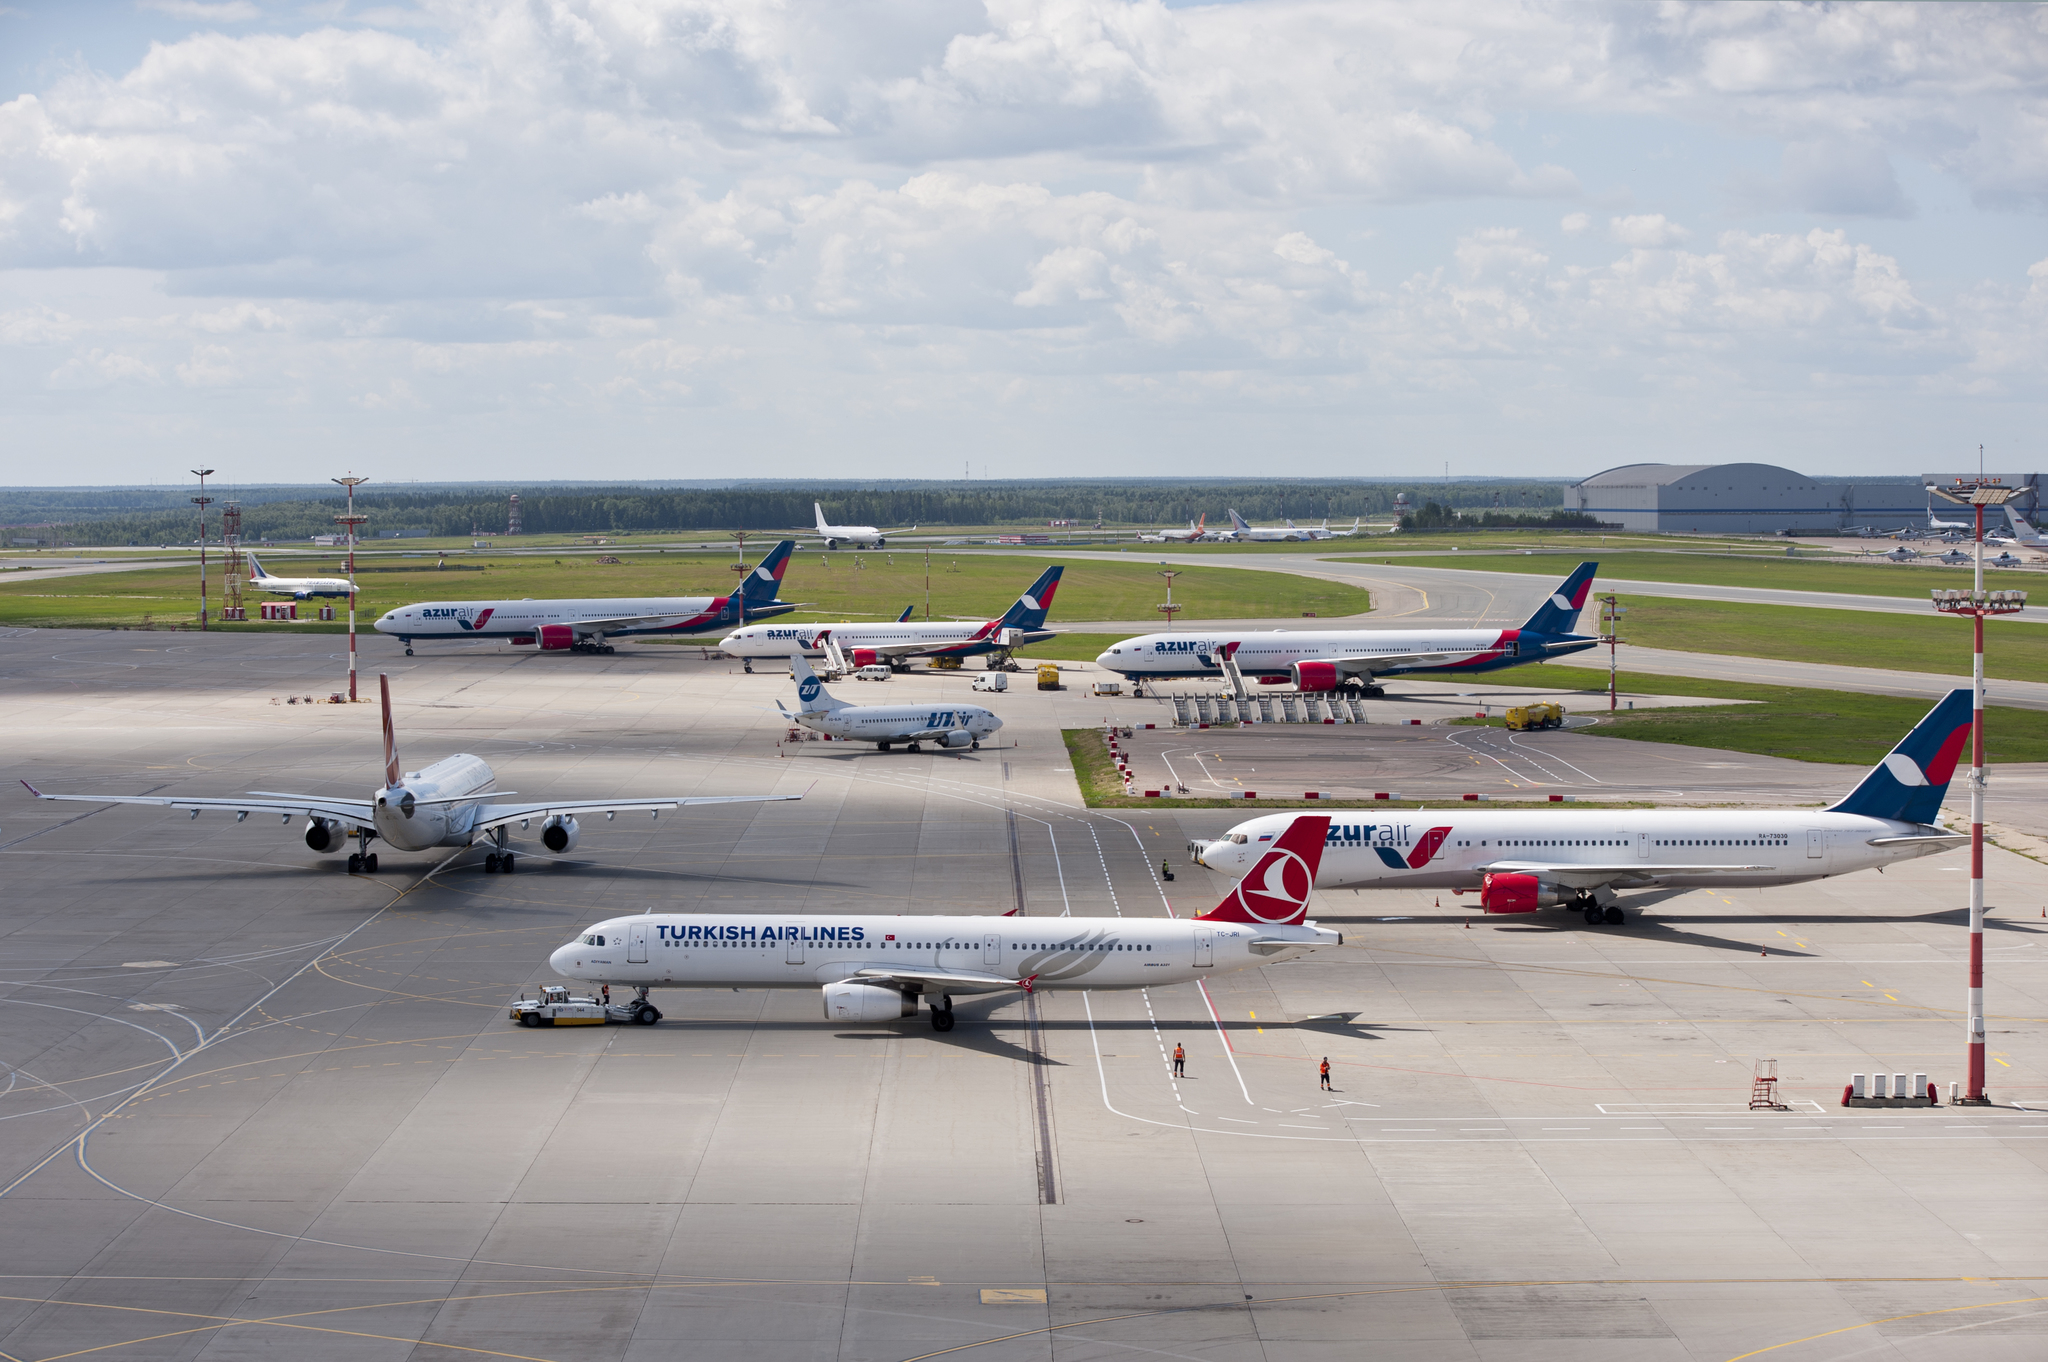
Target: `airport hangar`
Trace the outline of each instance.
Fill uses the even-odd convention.
[[[1950,481],[1949,474],[1894,480],[1852,480],[1815,477],[1774,465],[1744,462],[1712,465],[1637,463],[1612,467],[1566,489],[1564,506],[1627,530],[1684,534],[1837,534],[1859,527],[1898,528],[1929,518],[1928,482]],[[2038,506],[2039,474],[2004,477],[2005,482],[2022,488],[2020,506]],[[1936,504],[1935,514],[1959,519],[1956,507]]]

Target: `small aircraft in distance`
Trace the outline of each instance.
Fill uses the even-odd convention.
[[[832,525],[827,522],[820,503],[814,502],[814,511],[816,519],[815,534],[822,539],[827,550],[837,550],[843,543],[854,547],[885,548],[888,535],[914,532],[918,527],[914,525],[907,530],[884,531],[872,526]]]
[[[348,597],[356,591],[355,585],[346,578],[300,577],[280,577],[267,573],[254,552],[247,552],[251,573],[249,586],[270,594],[305,599],[316,597]]]
[[[496,777],[482,758],[466,754],[450,755],[419,771],[404,772],[397,752],[388,678],[379,674],[384,752],[384,783],[368,800],[256,791],[239,798],[46,794],[24,781],[29,793],[42,800],[154,806],[187,810],[193,819],[206,811],[235,812],[238,824],[253,812],[276,813],[287,826],[294,815],[306,816],[305,843],[315,853],[335,853],[356,837],[359,849],[349,855],[348,873],[377,873],[379,857],[367,848],[380,838],[399,850],[415,852],[444,847],[469,847],[481,839],[492,847],[483,864],[486,872],[514,873],[515,853],[508,847],[510,824],[542,820],[541,841],[550,853],[573,851],[579,839],[578,814],[646,811],[656,818],[661,810],[695,805],[796,800],[801,795],[668,796],[516,803],[496,802],[515,792],[489,790]]]
[[[1948,565],[1956,566],[1970,564],[1973,560],[1971,555],[1957,548],[1952,548],[1939,556],[1938,561]]]
[[[1881,555],[1874,555],[1890,561],[1897,562],[1908,562],[1918,560],[1922,555],[1916,550],[1901,545]]]
[[[1187,530],[1161,530],[1139,535],[1139,541],[1150,543],[1183,542],[1191,543],[1202,542],[1207,537],[1206,526],[1206,513],[1202,513],[1199,521],[1190,521]]]
[[[1301,535],[1310,540],[1325,540],[1343,537],[1355,537],[1361,533],[1362,517],[1355,517],[1353,526],[1346,530],[1341,529],[1334,531],[1330,529],[1327,516],[1320,526],[1312,526],[1300,531]],[[1287,523],[1290,529],[1295,528],[1293,523],[1290,519]]]

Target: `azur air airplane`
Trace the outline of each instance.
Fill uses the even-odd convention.
[[[1331,692],[1346,687],[1372,696],[1376,677],[1429,672],[1477,673],[1553,659],[1597,646],[1599,639],[1574,632],[1592,587],[1597,563],[1585,562],[1569,575],[1519,629],[1406,630],[1280,630],[1237,633],[1158,633],[1122,640],[1095,658],[1098,665],[1139,682],[1177,678],[1219,678],[1222,658],[1232,658],[1242,675],[1265,684],[1293,684],[1302,692]]]
[[[1318,815],[1294,817],[1217,907],[1196,918],[733,914],[648,912],[599,921],[550,955],[555,973],[586,984],[635,987],[644,1010],[650,988],[760,988],[819,989],[827,1022],[876,1023],[914,1016],[924,1000],[936,1031],[953,1029],[953,996],[1068,986],[1093,990],[1137,989],[1179,983],[1294,958],[1319,948],[1342,945],[1342,935],[1305,919],[1330,820]]]
[[[915,657],[953,657],[988,656],[992,668],[1015,647],[1054,638],[1056,633],[1042,628],[1063,575],[1063,565],[1047,568],[1002,616],[992,620],[910,621],[907,616],[891,622],[754,625],[736,630],[719,641],[720,651],[743,660],[749,672],[753,660],[784,659],[796,654],[823,656],[828,635],[857,667]]]
[[[189,811],[192,819],[207,811],[235,812],[238,824],[253,812],[278,814],[286,825],[295,814],[306,817],[305,843],[314,853],[337,853],[354,837],[359,849],[348,856],[348,873],[376,873],[379,857],[367,848],[377,839],[408,853],[487,842],[486,872],[515,872],[515,854],[508,845],[511,824],[541,821],[541,844],[556,854],[573,850],[579,841],[578,814],[642,812],[656,818],[661,810],[708,804],[788,801],[801,795],[669,796],[502,803],[513,791],[490,790],[496,776],[481,758],[463,753],[446,757],[419,771],[405,772],[398,756],[387,676],[379,675],[384,753],[383,785],[367,800],[253,791],[237,798],[166,796],[53,795],[22,782],[32,795],[43,800],[155,806]]]
[[[799,605],[778,601],[779,590],[795,541],[783,539],[746,576],[738,590],[723,597],[550,599],[424,602],[392,609],[375,621],[375,630],[398,637],[411,657],[415,640],[442,638],[504,638],[516,645],[538,645],[541,651],[571,650],[588,653],[612,653],[607,637],[701,633],[794,611]]]
[[[1705,887],[1728,889],[1794,884],[1868,869],[1954,849],[1970,839],[1934,824],[1972,726],[1972,693],[1960,688],[1947,694],[1849,794],[1824,810],[1529,810],[1333,817],[1317,883],[1323,888],[1477,891],[1484,913],[1525,913],[1554,906],[1583,911],[1586,923],[1620,924],[1625,916],[1617,901],[1621,891]],[[1196,863],[1233,875],[1257,864],[1265,846],[1289,825],[1284,814],[1240,822],[1213,842],[1189,844]]]

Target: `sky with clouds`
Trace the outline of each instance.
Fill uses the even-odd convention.
[[[1084,0],[743,3],[739,0],[432,0],[416,5],[213,0],[0,4],[0,351],[6,484],[170,481],[202,459],[236,482],[316,480],[349,468],[384,479],[1159,475],[1583,475],[1620,462],[1759,459],[1819,473],[1908,473],[1963,466],[2041,469],[2048,331],[2048,9],[2038,5],[1262,2],[1200,6]]]

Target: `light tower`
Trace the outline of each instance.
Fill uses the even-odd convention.
[[[1973,618],[1973,696],[1972,763],[1970,776],[1971,860],[1968,916],[1970,933],[1968,1003],[1966,1010],[1967,1046],[1967,1083],[1961,1101],[1972,1104],[1989,1104],[1986,1092],[1983,956],[1984,888],[1984,619],[1990,615],[2013,614],[2025,607],[2026,592],[1983,590],[1983,539],[1985,507],[2004,505],[2020,490],[1981,474],[1974,478],[1960,477],[1946,483],[1925,482],[1926,490],[1955,504],[1970,506],[1974,513],[1974,580],[1971,592],[1937,589],[1931,592],[1936,611]]]
[[[200,521],[200,600],[199,621],[202,631],[206,631],[208,626],[207,563],[206,553],[207,525],[206,507],[214,500],[205,495],[205,479],[215,471],[211,469],[193,469],[193,473],[199,478],[201,494],[190,499],[199,507]]]
[[[229,501],[224,504],[222,520],[223,542],[223,607],[220,617],[225,621],[246,619],[243,597],[243,570],[241,548],[241,514],[238,502]]]
[[[353,509],[353,493],[356,487],[370,479],[352,475],[331,480],[345,487],[347,498],[345,515],[335,518],[336,523],[345,525],[348,539],[346,575],[350,583],[348,633],[348,697],[350,704],[357,701],[357,596],[355,580],[354,550],[357,538],[357,527],[367,521],[368,517],[356,514]]]
[[[1167,602],[1154,607],[1160,612],[1166,615],[1168,629],[1171,630],[1174,615],[1182,610],[1182,606],[1173,603],[1171,594],[1173,580],[1183,570],[1162,570],[1157,573],[1167,580]]]

